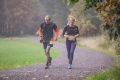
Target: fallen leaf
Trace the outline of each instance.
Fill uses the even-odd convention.
[[[48,78],[50,76],[46,75],[45,78]]]
[[[80,75],[81,79],[83,76],[84,75]]]
[[[36,78],[32,78],[32,80],[38,80]]]

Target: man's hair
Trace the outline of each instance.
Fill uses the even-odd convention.
[[[50,19],[50,17],[51,16],[47,15],[46,14],[45,19],[48,18]]]

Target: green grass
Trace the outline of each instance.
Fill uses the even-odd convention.
[[[30,40],[9,40],[2,38],[4,39],[0,39],[0,70],[14,68],[24,66],[31,65],[39,63],[42,63],[46,61],[46,56],[45,56],[42,44],[39,44]],[[54,58],[56,58],[60,56],[60,52],[56,50],[53,48],[51,48],[51,56]]]
[[[116,66],[108,70],[96,73],[97,74],[93,74],[89,76],[82,80],[120,80],[120,65],[118,66]]]

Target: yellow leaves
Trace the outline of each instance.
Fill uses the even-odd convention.
[[[101,6],[102,3],[97,3],[97,6]]]
[[[106,3],[104,2],[102,3],[98,3],[96,9],[97,12],[99,10],[107,12],[109,11],[109,6],[108,8],[109,4],[110,3]]]
[[[119,3],[120,5],[120,0],[107,0],[101,3],[98,3],[96,9],[96,11],[100,11],[99,14],[99,16],[103,18],[104,23],[109,24],[109,25],[112,24],[112,21],[116,16],[117,18],[116,13],[112,13],[112,16],[110,11],[112,10],[110,9],[113,9],[118,6],[120,6]],[[110,15],[109,16],[109,14],[110,14]]]
[[[105,17],[109,15],[108,14],[103,12],[99,14],[101,17]]]
[[[118,6],[119,2],[118,4],[118,1],[114,0],[106,0],[106,3],[105,1],[101,3],[98,3],[96,9],[96,11],[101,10],[101,11],[110,12],[108,11],[114,7],[114,6]]]
[[[96,7],[96,11],[101,10],[101,8],[104,6],[101,4]]]

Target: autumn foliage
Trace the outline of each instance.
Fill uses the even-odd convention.
[[[118,0],[106,0],[100,3],[97,3],[96,9],[97,13],[98,11],[100,16],[103,20],[103,26],[104,30],[109,30],[109,34],[111,41],[113,37],[115,41],[116,40],[120,34],[120,1]]]

